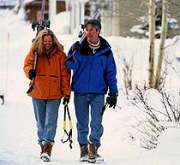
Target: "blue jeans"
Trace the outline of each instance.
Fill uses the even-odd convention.
[[[54,100],[41,99],[37,99],[33,98],[32,100],[33,104],[35,117],[36,121],[37,128],[38,142],[40,143],[44,142],[53,143],[54,141],[55,136],[56,132],[57,125],[58,113],[60,102],[61,101],[60,99]]]
[[[74,96],[75,109],[77,121],[78,140],[79,144],[88,144],[89,139],[92,143],[99,145],[101,144],[100,139],[103,133],[102,118],[101,111],[102,113],[102,108],[104,105],[104,95],[102,94],[83,94],[75,93]],[[91,130],[89,132],[89,121]],[[90,117],[89,114],[89,110],[90,112]],[[88,136],[89,134],[89,138]]]

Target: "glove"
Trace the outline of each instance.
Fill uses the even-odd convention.
[[[29,75],[29,79],[32,80],[36,75],[36,70],[34,69],[30,69],[28,75]]]
[[[70,99],[70,97],[64,97],[63,100],[63,105],[65,105],[69,103]]]
[[[114,109],[116,107],[117,101],[117,96],[119,95],[113,94],[109,94],[109,95],[106,99],[106,103],[109,104],[109,108],[113,107]]]

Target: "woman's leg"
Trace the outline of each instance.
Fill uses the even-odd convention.
[[[55,100],[47,100],[46,107],[45,126],[44,124],[43,140],[46,142],[50,142],[50,143],[54,142],[54,137],[55,139],[57,125],[58,113],[61,100],[59,99]]]
[[[34,113],[36,121],[37,129],[38,141],[41,145],[41,143],[43,140],[44,127],[45,123],[46,106],[46,102],[45,100],[32,98],[32,101],[34,109]]]

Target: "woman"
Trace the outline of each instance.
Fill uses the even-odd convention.
[[[49,29],[45,29],[40,31],[38,35],[32,44],[30,51],[27,55],[24,62],[24,71],[26,75],[29,79],[34,81],[32,91],[28,95],[32,97],[32,100],[37,127],[38,142],[41,147],[41,153],[40,158],[44,161],[50,161],[51,152],[56,132],[58,113],[59,106],[62,98],[64,98],[63,103],[64,104],[69,102],[71,88],[70,90],[70,73],[65,67],[64,63],[66,56],[63,51],[63,47],[58,41],[56,37],[53,32]],[[34,55],[35,51],[38,55],[36,69],[33,69],[34,59]]]

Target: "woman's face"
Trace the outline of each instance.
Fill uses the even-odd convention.
[[[53,43],[51,35],[45,35],[43,38],[43,45],[46,50],[49,50],[52,46]]]

